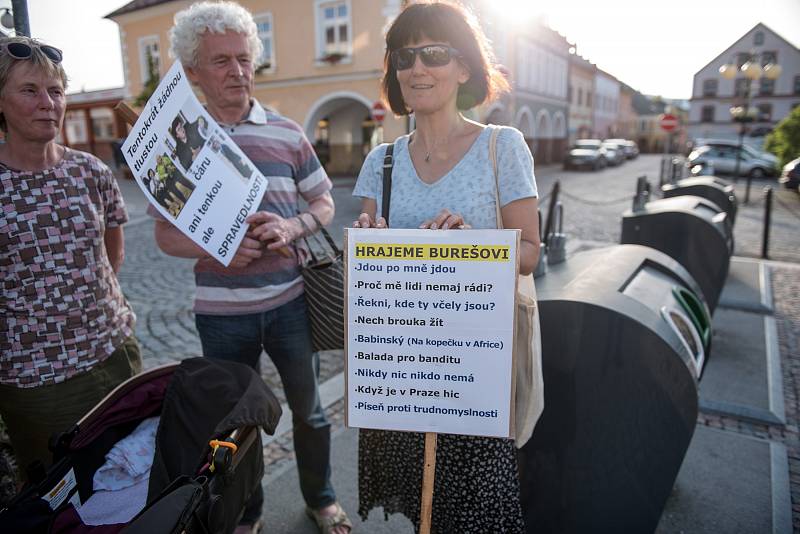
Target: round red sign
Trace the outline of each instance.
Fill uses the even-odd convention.
[[[668,114],[661,115],[659,124],[662,129],[668,132],[674,130],[678,127],[679,123],[678,119],[675,115]]]
[[[377,100],[371,107],[371,116],[374,121],[378,123],[382,123],[386,115],[386,109],[383,103]]]

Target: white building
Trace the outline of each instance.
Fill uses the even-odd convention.
[[[511,125],[523,132],[538,165],[561,161],[567,144],[569,65],[569,44],[564,37],[538,20],[516,26],[493,15],[491,10],[484,1],[484,10],[480,12],[480,19],[491,41],[498,60],[508,73],[512,88],[512,92],[489,106],[484,106],[477,118],[486,123]]]
[[[730,107],[744,105],[748,81],[741,73],[734,80],[727,80],[718,72],[723,63],[741,65],[751,57],[755,57],[762,65],[776,61],[782,68],[782,74],[775,82],[764,77],[750,83],[750,107],[757,110],[757,119],[748,125],[748,137],[746,141],[753,144],[761,144],[764,135],[790,113],[791,109],[800,104],[800,50],[762,23],[759,23],[695,74],[689,116],[689,139],[706,137],[721,138],[737,138],[740,126],[731,119]]]
[[[620,95],[620,82],[613,76],[597,68],[595,75],[594,82],[594,93],[595,95],[593,107],[594,117],[593,123],[594,131],[594,136],[601,139],[606,138],[613,138],[617,136],[618,125],[617,121],[619,113]]]

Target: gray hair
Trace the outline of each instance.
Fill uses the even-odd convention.
[[[35,67],[41,70],[46,76],[59,79],[62,83],[63,87],[66,91],[68,79],[64,69],[61,63],[55,64],[43,53],[39,47],[42,43],[40,41],[24,36],[14,36],[0,39],[0,46],[12,43],[23,43],[31,46],[31,57],[26,59],[17,59],[11,56],[7,51],[3,50],[0,54],[0,94],[2,94],[14,68],[17,64],[28,61]],[[4,114],[0,113],[0,130],[7,132],[7,126]]]
[[[229,31],[245,35],[249,43],[252,56],[252,64],[255,65],[263,50],[263,45],[258,36],[258,30],[251,13],[243,7],[233,2],[204,2],[193,3],[190,7],[177,13],[174,18],[174,25],[169,32],[170,46],[170,56],[181,61],[184,66],[194,67],[197,63],[197,52],[202,34],[208,32],[223,34]]]

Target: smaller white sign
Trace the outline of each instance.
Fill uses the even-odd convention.
[[[157,211],[212,256],[226,266],[230,263],[248,229],[245,219],[257,210],[267,186],[267,180],[241,150],[207,112],[194,95],[181,64],[176,61],[152,95],[122,146],[122,152],[138,184]]]

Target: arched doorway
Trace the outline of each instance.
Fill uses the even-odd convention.
[[[498,125],[502,125],[507,124],[506,115],[504,108],[501,104],[495,103],[487,110],[486,117],[483,122],[486,124]]]
[[[531,111],[527,106],[523,106],[517,113],[514,123],[516,128],[521,132],[532,153],[539,149],[535,141],[533,121],[533,115]]]
[[[357,175],[370,148],[370,142],[375,125],[370,116],[371,101],[356,92],[334,92],[324,96],[311,107],[304,124],[304,130],[328,174],[332,176],[353,176]]]
[[[538,152],[534,154],[536,161],[541,164],[547,164],[552,162],[552,149],[551,145],[552,133],[552,125],[550,115],[546,110],[543,109],[538,112],[536,120],[535,138],[537,142]]]
[[[552,149],[552,162],[560,162],[565,155],[567,140],[566,123],[564,115],[561,111],[557,111],[553,117],[553,134],[551,151]]]

